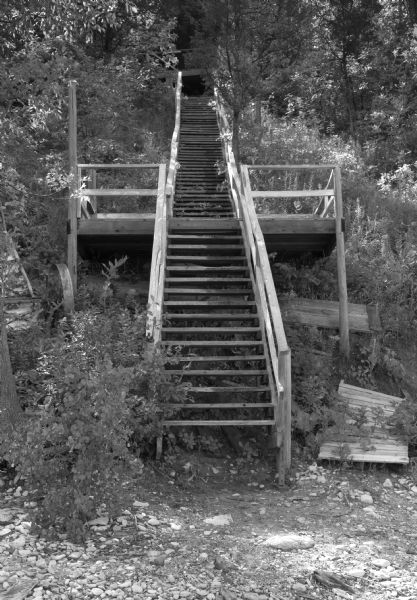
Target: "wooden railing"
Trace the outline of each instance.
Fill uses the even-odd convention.
[[[339,316],[340,350],[342,355],[347,359],[350,351],[349,333],[348,300],[346,276],[344,232],[343,207],[341,177],[341,171],[339,166],[330,164],[312,165],[299,164],[301,165],[241,165],[241,172],[246,200],[250,202],[248,206],[252,207],[256,198],[281,198],[285,201],[292,201],[296,198],[305,198],[310,204],[316,197],[321,199],[315,208],[312,204],[309,214],[297,212],[298,216],[306,216],[312,218],[333,218],[335,222],[339,302]],[[328,173],[327,184],[322,188],[270,190],[252,190],[250,172],[263,170],[273,171],[296,171],[300,173],[306,172],[310,173],[319,172],[323,174]]]
[[[177,158],[178,152],[181,119],[181,102],[182,80],[182,73],[178,71],[175,99],[175,124],[171,144],[171,153],[167,180],[166,193],[168,204],[168,216],[173,217],[173,203],[175,188],[176,177],[178,168]]]
[[[166,262],[167,238],[167,215],[166,184],[166,166],[164,163],[160,168],[158,186],[158,193],[155,220],[149,288],[148,303],[148,313],[146,331],[146,337],[156,343],[159,341],[161,320],[162,316],[162,306],[164,287],[164,277]]]
[[[182,76],[180,71],[177,78],[176,97],[175,124],[171,145],[171,154],[166,185],[165,184],[165,164],[162,176],[160,172],[159,190],[156,210],[150,279],[148,302],[148,312],[146,332],[147,338],[157,344],[160,339],[160,334],[162,314],[162,308],[164,289],[164,280],[166,263],[168,220],[173,211],[173,198],[175,191],[175,184],[177,168],[177,159],[181,111],[181,96]]]
[[[140,170],[147,169],[156,171],[161,169],[162,164],[119,164],[115,163],[109,164],[102,163],[98,164],[77,164],[77,181],[78,185],[77,210],[77,218],[90,218],[98,213],[98,199],[111,197],[116,198],[125,197],[150,197],[158,195],[158,188],[131,188],[127,187],[121,188],[97,188],[97,177],[98,171],[111,170]]]
[[[216,90],[217,115],[224,153],[228,180],[236,213],[241,220],[248,257],[255,283],[255,291],[259,308],[259,316],[263,327],[270,373],[272,377],[272,387],[273,399],[276,404],[276,417],[277,445],[280,449],[279,456],[279,468],[281,475],[290,466],[291,456],[291,354],[287,342],[277,296],[264,239],[258,220],[250,189],[249,182],[245,176],[241,177],[238,171],[231,145],[230,132],[224,108],[219,95]]]
[[[246,170],[246,172],[249,183],[249,189],[252,200],[261,199],[281,199],[284,204],[288,202],[292,203],[297,199],[304,199],[304,206],[295,212],[295,214],[303,215],[310,215],[321,218],[335,218],[335,166],[328,164],[313,165],[299,164],[293,164],[291,165],[246,165],[241,167]],[[270,189],[252,189],[252,179],[250,176],[253,172],[256,178],[262,171],[272,173],[281,172],[286,174],[297,173],[292,179],[291,184],[280,190]],[[303,189],[296,189],[298,176],[308,174],[307,180],[303,186]],[[318,185],[318,182],[312,181],[315,175],[322,174],[328,182],[323,185]],[[272,210],[268,210],[268,214],[276,214],[277,211]],[[279,215],[288,211],[279,211]],[[314,205],[317,200],[319,198],[318,204]]]

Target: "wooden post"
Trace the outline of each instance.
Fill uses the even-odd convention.
[[[78,205],[77,191],[78,186],[77,147],[77,117],[76,94],[76,82],[72,80],[69,84],[69,157],[70,177],[68,210],[67,237],[67,262],[75,294],[77,286],[77,253]]]
[[[345,251],[343,224],[343,209],[342,196],[341,173],[340,166],[335,166],[334,171],[335,195],[336,229],[337,265],[339,300],[339,322],[340,344],[340,350],[343,357],[348,359],[350,351],[349,332],[348,300],[346,276]]]
[[[291,351],[288,349],[279,353],[278,363],[280,384],[281,382],[283,389],[281,404],[280,417],[282,433],[282,444],[280,452],[280,467],[279,472],[285,472],[291,467],[291,413],[291,398],[292,394],[291,389]]]

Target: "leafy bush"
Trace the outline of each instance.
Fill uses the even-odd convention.
[[[157,351],[148,348],[144,335],[144,314],[136,315],[114,306],[101,312],[89,310],[76,315],[69,329],[51,342],[49,347],[39,358],[36,373],[40,376],[34,384],[38,389],[33,399],[44,404],[35,407],[38,416],[28,418],[12,436],[2,444],[1,453],[41,496],[41,515],[45,522],[59,524],[74,535],[82,534],[82,524],[93,516],[104,498],[110,510],[115,499],[110,492],[117,489],[117,481],[126,469],[130,469],[140,455],[149,451],[156,436],[161,433],[161,422],[163,403],[184,401],[186,388],[172,384],[163,368],[166,359]]]

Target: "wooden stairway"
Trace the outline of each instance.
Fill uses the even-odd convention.
[[[161,345],[176,352],[178,359],[171,367],[172,374],[181,381],[189,383],[189,404],[181,405],[182,414],[175,420],[166,421],[165,426],[269,426],[278,431],[277,397],[271,382],[270,366],[265,354],[265,340],[255,294],[253,277],[240,223],[236,216],[224,176],[219,174],[218,163],[223,160],[216,115],[208,97],[183,99],[178,158],[180,165],[177,175],[172,219],[169,224],[162,314]]]

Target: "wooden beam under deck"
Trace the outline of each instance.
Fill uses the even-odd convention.
[[[80,220],[78,231],[78,240],[81,255],[85,255],[92,251],[109,253],[117,252],[126,244],[125,252],[142,253],[151,253],[152,246],[155,216],[151,214],[107,213],[93,218]],[[275,252],[284,259],[308,253],[318,256],[328,255],[335,246],[335,220],[303,215],[288,215],[282,216],[258,215],[259,221],[265,240],[268,253]],[[237,219],[219,218],[170,218],[169,223],[170,229],[206,230],[219,229],[229,230],[239,227],[241,222]]]

